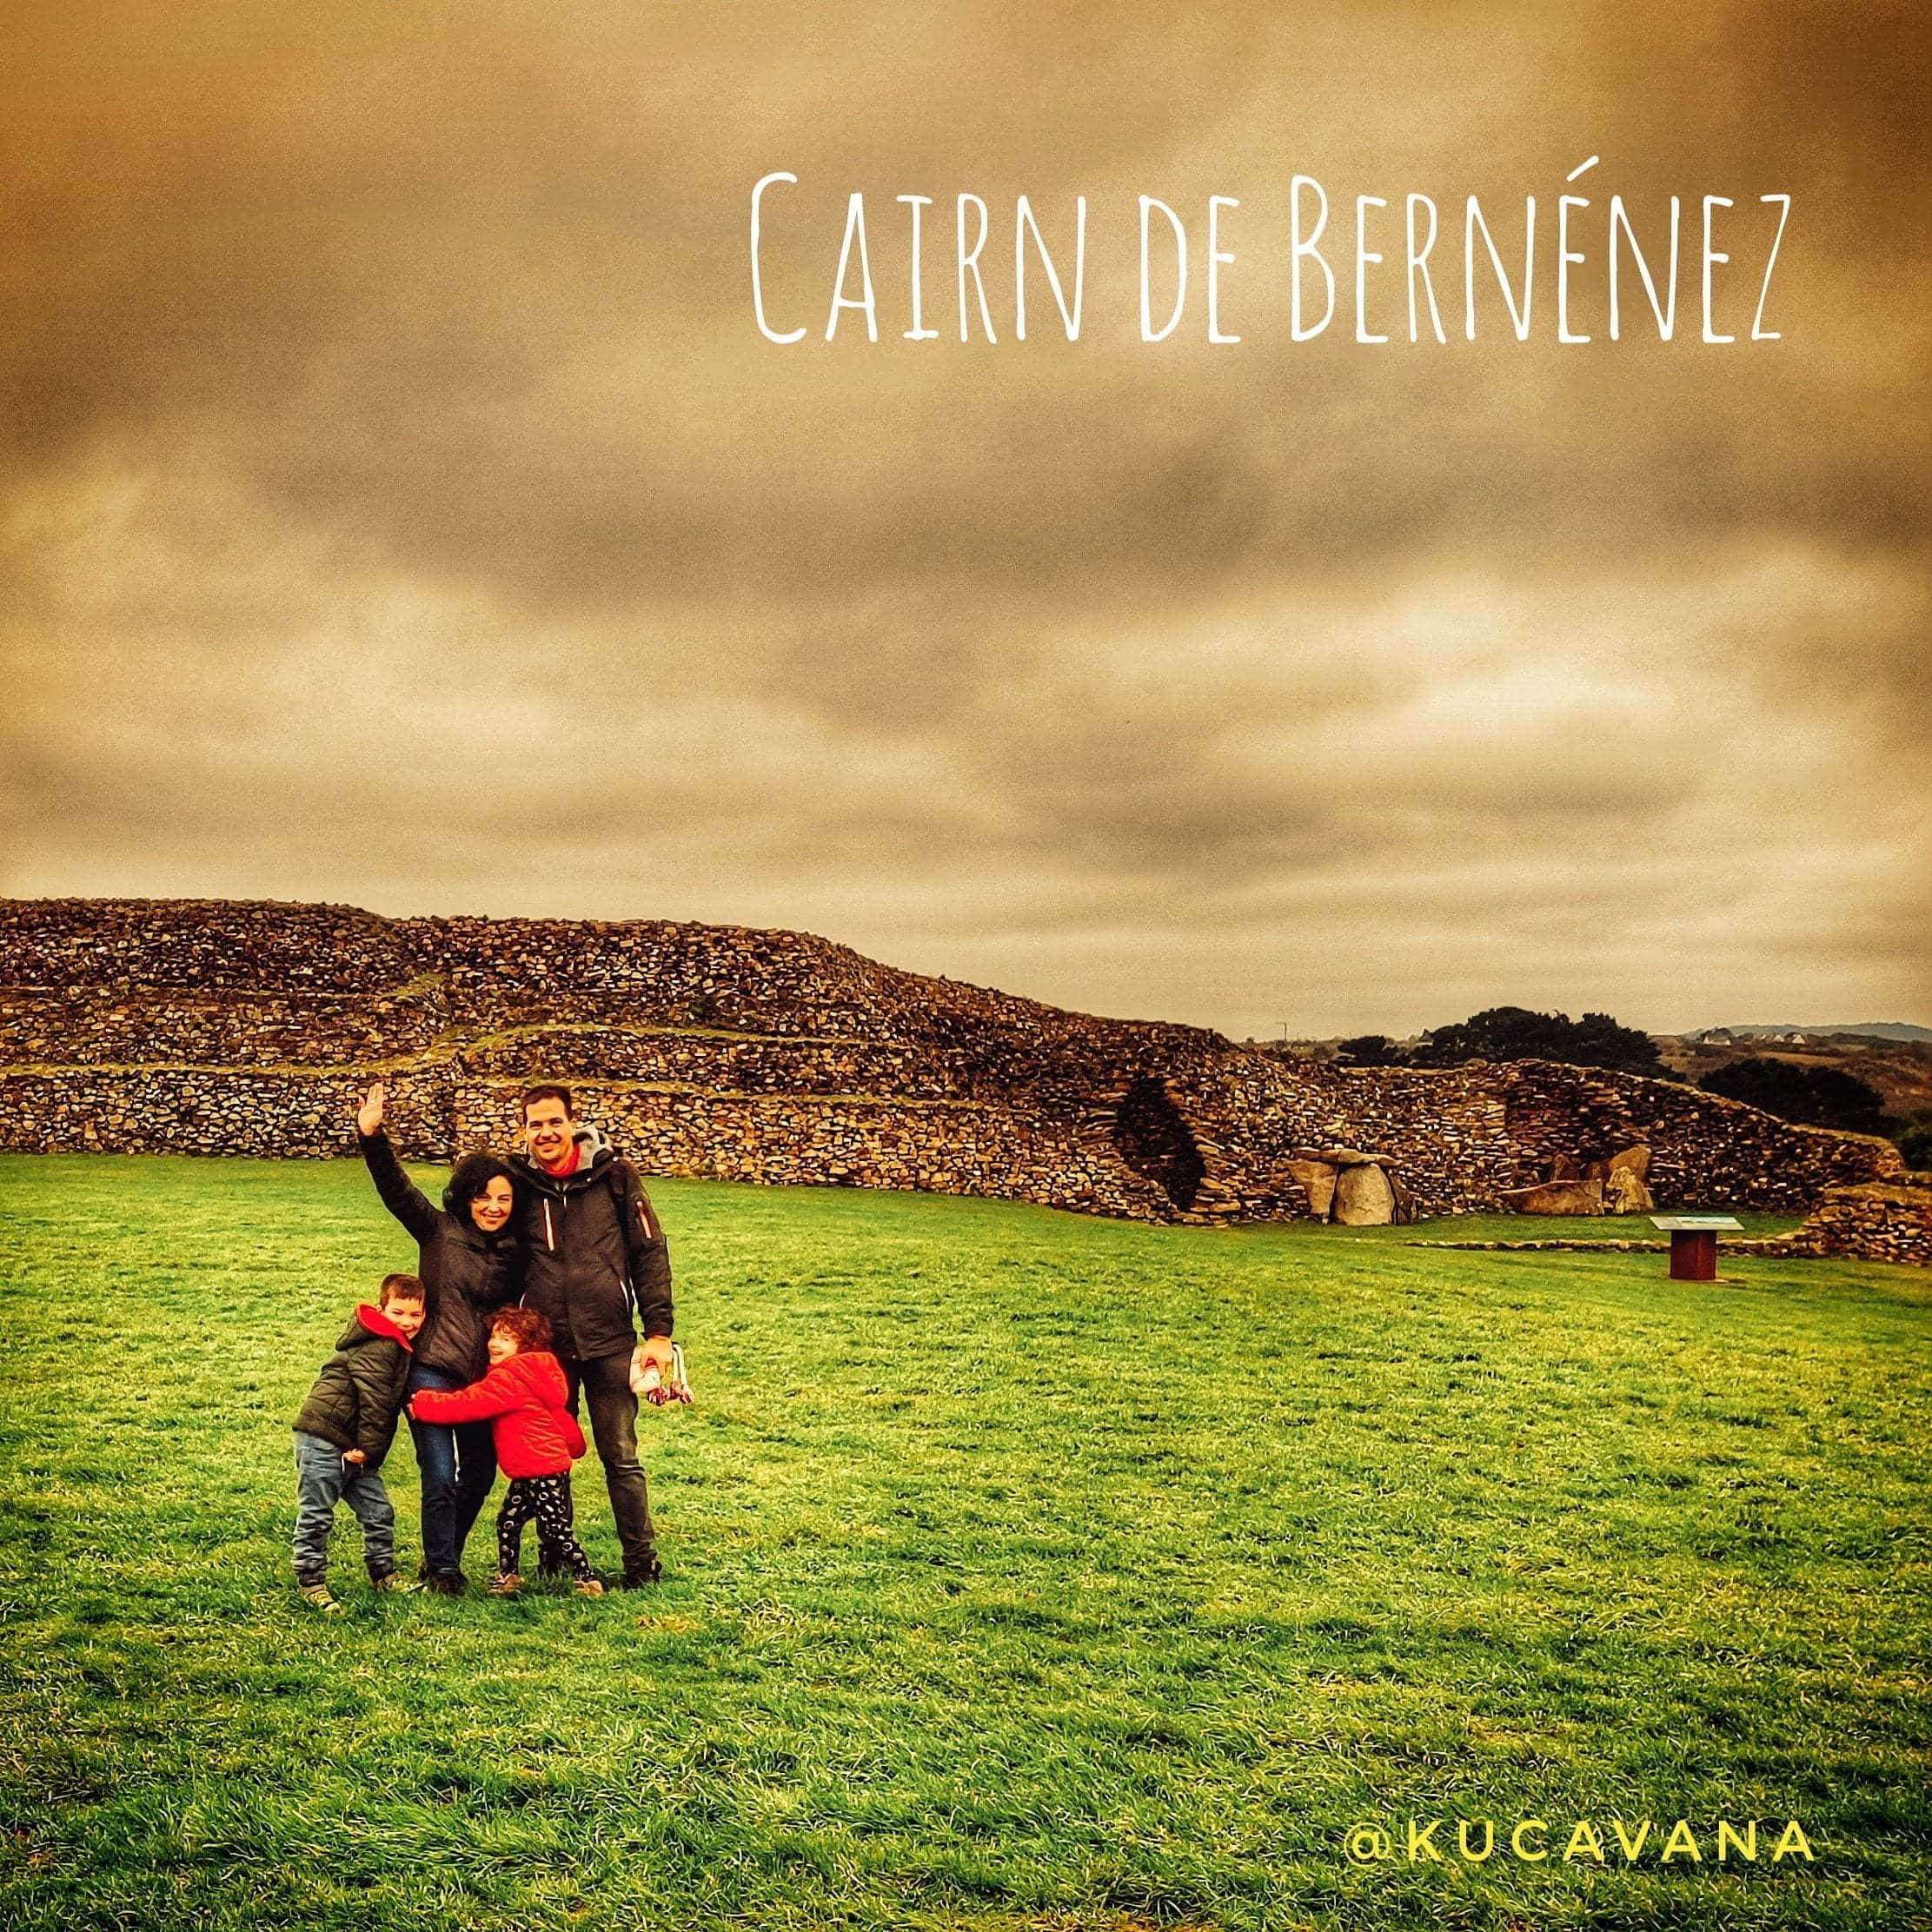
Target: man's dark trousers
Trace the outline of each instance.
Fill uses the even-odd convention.
[[[638,1399],[629,1386],[630,1351],[581,1361],[566,1358],[562,1363],[570,1385],[570,1408],[576,1414],[580,1386],[589,1411],[592,1438],[604,1470],[614,1518],[627,1575],[647,1571],[654,1557],[654,1528],[649,1509],[647,1480],[639,1461],[636,1432]]]

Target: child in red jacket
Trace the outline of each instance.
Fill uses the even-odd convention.
[[[568,1406],[568,1387],[561,1363],[550,1349],[552,1332],[545,1316],[534,1310],[511,1307],[494,1316],[487,1344],[491,1369],[481,1380],[456,1391],[421,1390],[411,1400],[411,1413],[421,1421],[445,1425],[491,1419],[496,1461],[510,1481],[497,1521],[499,1570],[489,1593],[509,1597],[521,1590],[520,1559],[523,1526],[535,1520],[541,1555],[575,1577],[577,1594],[597,1597],[604,1593],[574,1533],[569,1471],[574,1460],[586,1452],[586,1439]]]

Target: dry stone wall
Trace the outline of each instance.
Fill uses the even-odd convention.
[[[446,1004],[434,987],[415,994],[377,997],[337,993],[267,997],[205,991],[70,987],[53,991],[0,989],[0,1066],[182,1064],[218,1066],[337,1066],[414,1059],[429,1051],[448,1028]]]
[[[1932,1175],[1920,1173],[1882,1183],[1860,1185],[1830,1190],[1801,1227],[1780,1244],[1783,1251],[1796,1255],[1830,1256],[1918,1265],[1932,1265]]]
[[[1500,1205],[1507,1194],[1642,1145],[1658,1205],[1807,1207],[1830,1188],[1894,1176],[1899,1159],[1887,1144],[1799,1128],[1683,1086],[1539,1063],[1437,1071],[1349,1070],[1240,1047],[1199,1028],[1092,1019],[968,985],[900,972],[811,935],[658,922],[383,919],[350,908],[218,901],[0,900],[0,1146],[28,1150],[160,1151],[324,1157],[348,1152],[353,1099],[375,1072],[389,1079],[394,1132],[406,1153],[430,1159],[511,1139],[516,1092],[530,1079],[561,1078],[644,1168],[654,1172],[984,1194],[1143,1219],[1211,1222],[1305,1216],[1323,1159],[1342,1150],[1376,1171],[1351,1183],[1350,1196],[1427,1216]]]
[[[747,1093],[895,1094],[922,1099],[998,1099],[1004,1091],[999,1082],[954,1049],[855,1040],[736,1037],[668,1028],[645,1032],[605,1026],[527,1026],[457,1052],[457,1063],[469,1074],[526,1082],[541,1079],[667,1083]]]
[[[218,900],[0,900],[0,957],[7,986],[20,987],[269,989],[280,993],[378,993],[402,986],[417,973],[408,922],[391,921],[357,909],[330,906]]]
[[[30,1152],[176,1152],[287,1158],[335,1158],[353,1149],[353,1133],[348,1124],[356,1085],[339,1071],[154,1066],[9,1071],[0,1074],[0,1149]],[[436,1161],[450,1157],[454,1094],[448,1072],[431,1068],[395,1074],[390,1088],[391,1136],[407,1158]]]

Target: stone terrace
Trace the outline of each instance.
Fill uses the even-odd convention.
[[[353,1099],[375,1072],[390,1080],[395,1134],[407,1152],[431,1159],[510,1139],[516,1090],[531,1078],[562,1078],[647,1172],[757,1181],[852,1185],[986,1195],[1154,1221],[1265,1220],[1308,1214],[1311,1199],[1289,1164],[1337,1146],[1372,1156],[1421,1213],[1496,1207],[1504,1190],[1546,1179],[1560,1158],[1590,1161],[1637,1143],[1651,1149],[1650,1185],[1659,1205],[1808,1209],[1831,1187],[1890,1178],[1902,1165],[1888,1144],[1798,1127],[1679,1086],[1534,1062],[1433,1072],[1345,1070],[1245,1048],[1194,1027],[1094,1019],[953,981],[901,973],[811,935],[684,924],[380,918],[352,908],[226,901],[0,900],[0,1146],[327,1157],[349,1151]]]

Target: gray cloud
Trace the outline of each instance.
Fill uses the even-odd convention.
[[[511,10],[38,9],[13,25],[0,342],[0,807],[10,890],[273,893],[415,908],[687,916],[813,927],[900,961],[1083,1005],[1260,1029],[1404,1027],[1506,998],[1660,1022],[1880,1009],[1926,1018],[1927,260],[1910,217],[1928,190],[1923,37],[1909,9],[1495,6],[1474,10],[1083,9],[758,9],[650,18],[591,4],[552,10],[541,38]],[[1319,175],[1344,234],[1356,191],[1391,198],[1383,249],[1399,255],[1402,193],[1429,193],[1443,210],[1445,322],[1458,322],[1460,196],[1478,192],[1507,236],[1536,192],[1547,271],[1564,174],[1594,151],[1586,250],[1615,192],[1654,238],[1666,196],[1687,197],[1679,342],[1605,342],[1595,262],[1583,283],[1589,348],[1556,345],[1548,273],[1531,343],[1508,341],[1489,290],[1479,342],[1356,346],[1347,303],[1318,342],[1289,343],[1282,273],[1288,175]],[[1172,342],[1134,341],[1133,206],[1144,191],[1200,220],[1208,193],[1235,195],[1225,349],[1202,343],[1199,297]],[[1733,195],[1740,264],[1767,191],[1797,196],[1769,345],[1696,342],[1697,195]],[[927,192],[927,322],[954,330],[945,221],[958,190],[987,198],[998,345],[903,342],[906,245],[895,194]],[[1064,267],[1072,195],[1092,199],[1086,339],[1010,342],[1012,200],[1028,194]],[[884,341],[820,341],[848,192],[866,192]],[[781,350],[751,327],[744,246],[749,184],[773,167],[801,177],[770,212],[772,302],[814,333]],[[1400,262],[1375,285],[1381,328],[1402,330]]]

